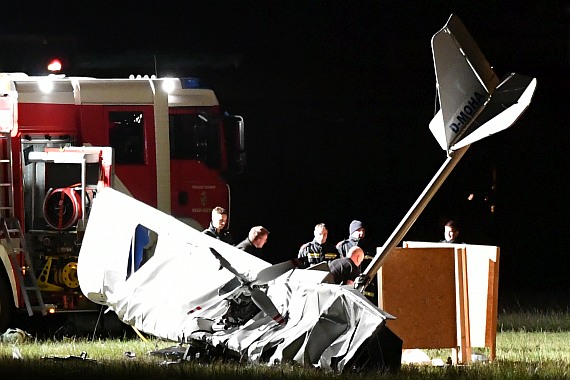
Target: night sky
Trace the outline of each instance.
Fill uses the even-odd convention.
[[[368,228],[368,237],[381,247],[446,158],[427,128],[435,109],[435,78],[429,41],[454,12],[460,17],[500,77],[512,71],[538,78],[537,90],[529,109],[513,127],[473,145],[408,233],[405,240],[439,241],[443,234],[442,224],[448,217],[460,220],[463,226],[462,238],[468,243],[497,245],[501,247],[501,289],[554,288],[568,289],[570,210],[570,167],[567,151],[570,144],[568,98],[570,63],[570,6],[563,0],[505,2],[493,1],[246,1],[160,2],[149,7],[135,2],[58,2],[57,9],[11,4],[13,11],[0,25],[2,46],[15,46],[9,35],[27,35],[29,49],[7,49],[0,60],[0,70],[30,72],[41,69],[31,61],[31,51],[66,56],[70,75],[125,76],[131,73],[198,77],[215,90],[227,110],[245,117],[248,163],[246,174],[232,182],[231,229],[236,240],[242,240],[251,226],[260,224],[272,231],[265,250],[271,263],[295,256],[300,245],[312,239],[312,227],[321,221],[330,225],[329,238],[334,243],[348,236],[349,221],[360,218]]]

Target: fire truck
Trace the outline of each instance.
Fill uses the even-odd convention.
[[[81,294],[77,277],[77,259],[84,230],[88,222],[90,207],[102,187],[113,187],[181,220],[197,229],[207,228],[213,206],[230,207],[229,179],[243,171],[245,162],[243,117],[223,112],[214,91],[201,87],[197,78],[179,78],[133,77],[122,79],[107,79],[83,77],[66,77],[62,75],[31,76],[21,73],[0,74],[0,274],[0,332],[5,328],[13,312],[19,310],[29,315],[94,310],[95,306]]]

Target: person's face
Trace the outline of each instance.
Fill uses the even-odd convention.
[[[221,230],[222,229],[226,226],[228,217],[226,214],[222,214],[214,213],[212,217],[212,224],[217,230]]]
[[[314,232],[315,241],[319,243],[319,244],[323,244],[326,242],[328,235],[328,231],[326,228],[318,227],[317,227]]]
[[[363,228],[359,228],[359,229],[355,231],[352,233],[352,237],[356,238],[357,239],[362,239],[365,235],[365,229]]]
[[[261,235],[251,243],[257,248],[262,248],[265,244],[267,242],[268,236],[267,234],[263,234],[265,235]]]
[[[450,241],[454,240],[458,237],[459,233],[460,232],[453,227],[451,226],[444,226],[444,234],[445,240]]]

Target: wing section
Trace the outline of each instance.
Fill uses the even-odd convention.
[[[206,299],[215,298],[221,302],[224,298],[219,292],[237,276],[220,265],[219,260],[210,252],[212,247],[218,252],[245,278],[254,278],[263,269],[270,267],[269,263],[234,247],[210,237],[179,221],[174,218],[117,191],[109,188],[102,190],[94,201],[78,260],[78,278],[82,292],[92,301],[108,306],[124,321],[147,333],[175,341],[185,330],[193,330],[195,322],[188,312]],[[157,234],[153,255],[141,266],[129,272],[129,265],[135,232],[140,225]],[[211,308],[217,306],[209,304]]]

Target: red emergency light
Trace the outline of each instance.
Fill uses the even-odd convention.
[[[57,59],[52,59],[48,64],[47,69],[51,72],[58,72],[62,69],[62,65],[61,60]]]

